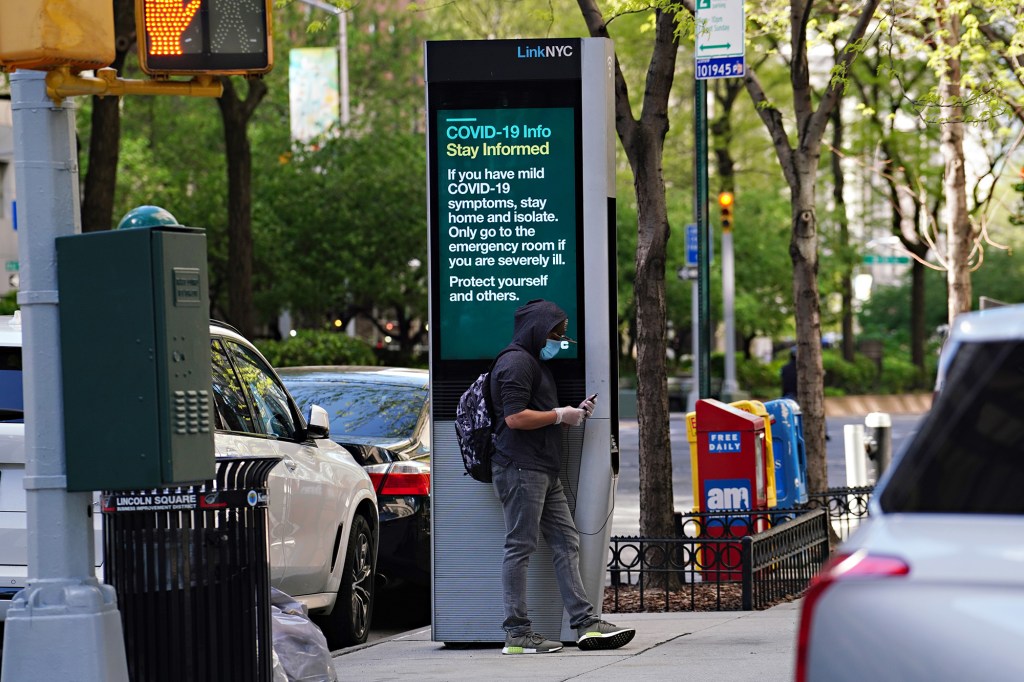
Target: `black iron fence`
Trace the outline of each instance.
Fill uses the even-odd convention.
[[[747,610],[767,608],[783,599],[803,592],[829,556],[829,546],[827,528],[829,522],[825,510],[817,509],[800,515],[765,532],[744,537],[741,541],[743,577],[742,609]]]
[[[841,487],[829,488],[825,493],[813,493],[809,495],[809,500],[805,507],[809,509],[821,508],[826,510],[833,528],[840,539],[845,540],[868,515],[868,505],[874,490],[872,485],[862,487]]]
[[[674,538],[611,537],[609,568],[611,594],[609,606],[614,610],[745,610],[765,608],[784,599],[802,593],[829,555],[829,524],[842,541],[866,518],[873,487],[841,487],[810,495],[809,502],[797,509],[677,514]]]
[[[828,556],[827,514],[824,510],[789,509],[752,512],[676,514],[676,538],[612,537],[610,551],[611,607],[618,612],[628,605],[630,609],[697,610],[746,610],[766,607],[773,601],[802,592]]]

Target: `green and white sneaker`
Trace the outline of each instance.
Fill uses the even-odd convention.
[[[562,643],[547,640],[542,636],[536,633],[530,633],[530,634],[518,637],[506,636],[505,646],[502,650],[502,654],[540,654],[557,652],[563,648]]]
[[[616,649],[623,646],[631,641],[635,635],[635,629],[616,626],[604,620],[598,620],[591,624],[577,628],[577,646],[582,650]]]

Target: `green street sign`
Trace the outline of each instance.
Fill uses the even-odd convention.
[[[910,258],[907,256],[893,256],[871,255],[864,255],[861,261],[865,264],[906,264],[910,262]]]

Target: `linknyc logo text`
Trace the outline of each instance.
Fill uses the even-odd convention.
[[[573,50],[573,45],[550,45],[533,47],[525,46],[517,46],[517,58],[538,58],[567,57],[572,56]]]

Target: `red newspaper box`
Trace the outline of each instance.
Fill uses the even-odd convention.
[[[765,440],[765,422],[763,418],[713,399],[704,399],[696,402],[698,505],[700,511],[722,515],[705,519],[702,537],[711,538],[741,537],[759,531],[762,520],[751,514],[728,514],[735,511],[746,512],[767,509],[767,475],[764,464]],[[740,549],[738,543],[704,543],[699,561],[706,580],[737,580],[741,578]]]

